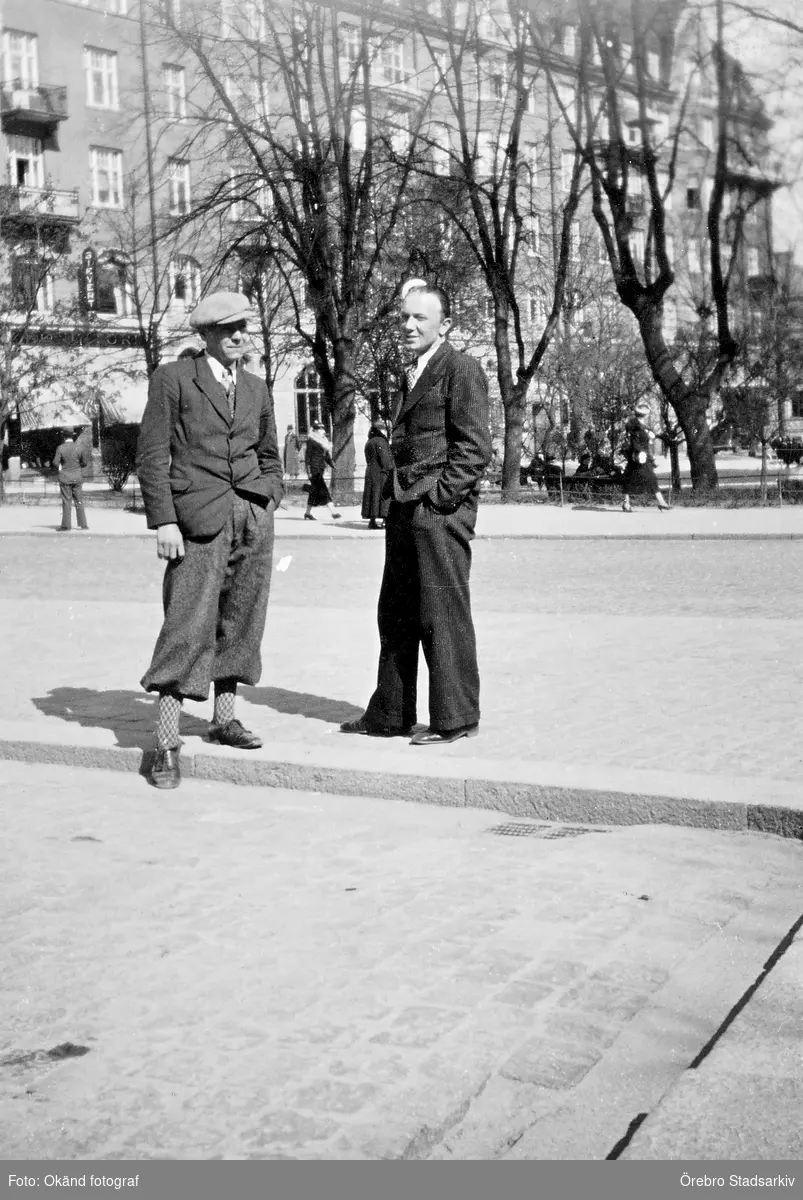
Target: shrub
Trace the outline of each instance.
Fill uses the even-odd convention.
[[[136,463],[136,444],[139,430],[137,426],[125,426],[121,425],[110,428],[104,439],[102,456],[103,464],[111,489],[116,492],[121,492],[130,476],[134,472]]]

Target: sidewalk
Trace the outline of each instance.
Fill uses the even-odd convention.
[[[634,508],[632,514],[624,514],[617,506],[579,506],[531,503],[515,506],[480,503],[477,538],[541,539],[584,538],[627,539],[753,539],[760,538],[803,539],[803,507],[726,509],[680,508],[661,514],[655,506]],[[302,508],[280,509],[276,515],[276,538],[382,539],[382,532],[369,530],[357,507],[343,508],[340,521],[333,521],[321,509],[313,522],[304,521]],[[53,534],[61,521],[61,505],[10,505],[0,506],[0,534]],[[120,509],[89,506],[87,512],[91,535],[151,537],[143,514]],[[85,537],[73,527],[72,537]]]
[[[189,780],[169,797],[144,787],[135,775],[6,763],[8,793],[0,872],[7,910],[0,1039],[0,1156],[33,1160],[270,1158],[364,1160],[605,1160],[647,1113],[626,1157],[679,1159],[678,1174],[699,1158],[783,1160],[800,1156],[799,942],[782,956],[735,1023],[718,1039],[724,1019],[778,955],[803,907],[800,844],[772,837],[663,827],[618,828],[500,823],[499,814]],[[56,1059],[48,1051],[67,1042],[81,1055]],[[717,1045],[697,1070],[692,1065],[714,1038]]]
[[[244,755],[205,741],[211,705],[186,703],[181,732],[184,776],[498,810],[518,816],[624,824],[669,823],[803,835],[803,800],[796,701],[803,633],[796,610],[802,555],[790,555],[777,543],[706,543],[692,555],[688,542],[665,548],[677,570],[697,573],[728,595],[744,592],[744,561],[754,562],[749,603],[707,611],[706,590],[668,605],[646,574],[634,600],[621,592],[645,555],[620,542],[600,553],[594,546],[489,540],[475,548],[475,610],[483,683],[482,736],[441,748],[416,749],[401,739],[381,740],[341,735],[338,724],[359,715],[373,687],[378,652],[375,607],[382,557],[382,534],[331,542],[287,542],[277,552],[260,687],[242,689],[239,715],[264,738],[264,749]],[[77,533],[36,538],[34,556],[15,538],[7,539],[0,620],[15,635],[7,640],[0,708],[0,758],[140,770],[151,748],[155,701],[137,687],[160,624],[160,567],[148,541],[136,537],[127,543]],[[533,571],[563,571],[571,558],[572,574],[564,592],[546,590],[534,609],[526,594]],[[645,662],[636,700],[631,662]],[[423,671],[418,715],[427,713]],[[775,594],[765,592],[764,578],[774,579]],[[791,569],[781,584],[778,571],[787,562]]]

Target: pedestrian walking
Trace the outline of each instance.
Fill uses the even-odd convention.
[[[371,426],[364,450],[366,469],[361,510],[361,518],[369,520],[369,529],[378,529],[377,519],[386,520],[390,500],[390,493],[389,489],[393,466],[393,461],[386,433],[380,425],[375,424]]]
[[[392,428],[393,496],[386,521],[385,564],[378,606],[380,653],[376,688],[362,717],[340,725],[343,733],[385,737],[409,734],[416,722],[417,679],[419,650],[422,646],[429,673],[429,728],[413,735],[411,743],[418,746],[448,743],[479,733],[479,674],[469,588],[472,539],[476,522],[480,481],[491,456],[487,379],[477,360],[452,348],[446,339],[451,322],[449,296],[440,288],[417,282],[402,292],[401,334],[408,365]]]
[[[286,474],[293,478],[297,478],[300,472],[300,454],[301,444],[293,425],[288,424],[284,442],[284,469]]]
[[[304,516],[304,520],[316,520],[311,511],[315,507],[326,507],[332,519],[338,520],[342,515],[334,510],[332,499],[324,474],[326,467],[332,467],[332,447],[325,433],[323,424],[318,420],[314,420],[307,440],[305,452],[305,466],[309,481],[307,488],[308,496],[306,509]]]
[[[72,509],[74,504],[78,528],[84,530],[88,529],[82,493],[83,479],[83,470],[89,463],[89,455],[80,440],[81,429],[64,430],[64,437],[57,449],[52,462],[53,469],[57,470],[62,504],[62,518],[59,532],[71,531]]]
[[[256,684],[261,676],[260,647],[265,625],[271,575],[275,509],[283,495],[282,468],[272,404],[264,381],[238,365],[246,350],[246,333],[250,307],[244,295],[220,291],[203,299],[189,320],[206,344],[202,353],[159,367],[152,377],[138,445],[137,468],[149,527],[156,530],[157,555],[167,562],[163,586],[164,620],[150,665],[141,682],[146,691],[159,693],[156,751],[149,782],[162,789],[180,785],[179,720],[183,698],[205,701],[214,686],[214,711],[209,740],[240,749],[258,749],[263,743],[235,717],[237,683]]]
[[[623,494],[622,510],[628,513],[632,511],[630,496],[636,494],[648,494],[653,496],[659,509],[663,511],[668,510],[669,506],[661,493],[655,472],[652,451],[653,438],[646,425],[650,410],[647,404],[639,404],[625,425],[626,441],[625,447],[626,467],[622,482]]]

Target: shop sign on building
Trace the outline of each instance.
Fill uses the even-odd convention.
[[[90,247],[86,247],[81,256],[79,279],[79,297],[81,309],[85,313],[97,311],[97,257],[95,251]]]

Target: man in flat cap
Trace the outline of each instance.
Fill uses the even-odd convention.
[[[149,780],[159,789],[179,786],[179,718],[183,699],[206,700],[214,686],[214,714],[209,736],[212,741],[242,749],[257,749],[263,743],[234,717],[237,683],[256,684],[261,674],[260,648],[266,618],[272,563],[274,510],[283,496],[283,469],[278,447],[273,407],[264,381],[237,365],[248,351],[246,331],[250,307],[245,295],[220,291],[203,299],[189,319],[206,344],[204,351],[157,368],[152,376],[138,444],[137,469],[149,527],[156,530],[157,555],[167,562],[163,586],[164,621],[150,665],[141,682],[146,691],[159,693],[156,750]]]

